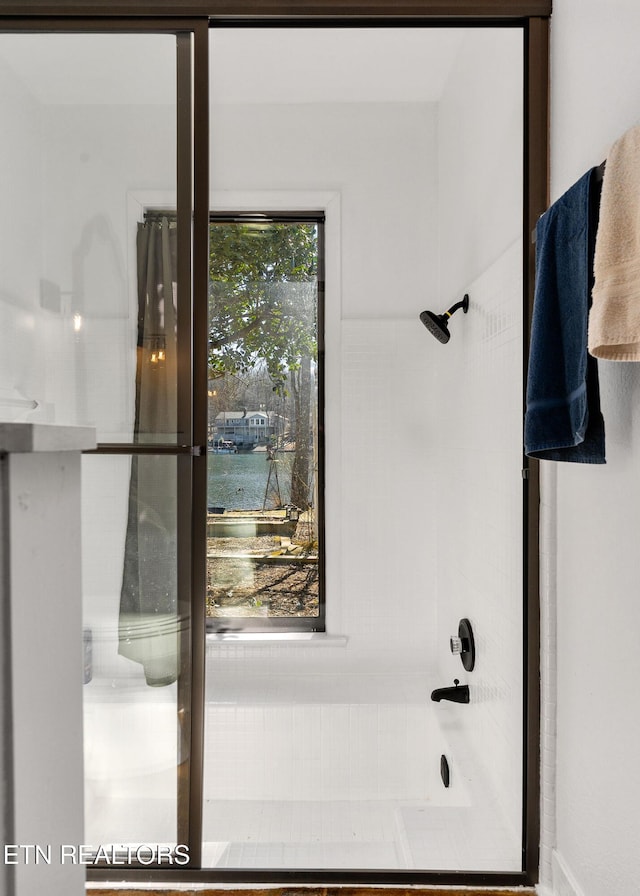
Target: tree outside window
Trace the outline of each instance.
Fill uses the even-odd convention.
[[[319,361],[319,220],[281,220],[260,216],[241,220],[213,216],[210,228],[209,349],[209,417],[208,614],[215,628],[270,626],[277,619],[287,627],[319,628],[323,614],[319,582],[321,575],[320,466]]]

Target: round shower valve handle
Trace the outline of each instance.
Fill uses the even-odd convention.
[[[459,656],[466,671],[472,671],[475,664],[475,644],[470,620],[465,618],[460,620],[458,628],[458,635],[450,637],[450,648],[453,655]]]

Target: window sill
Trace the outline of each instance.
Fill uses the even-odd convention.
[[[348,642],[348,635],[333,635],[320,632],[279,632],[267,633],[233,632],[217,633],[211,632],[206,635],[207,647],[215,647],[227,644],[236,644],[240,643],[247,646],[281,646],[302,647],[345,647]]]

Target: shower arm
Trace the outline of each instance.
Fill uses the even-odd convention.
[[[446,311],[441,315],[444,317],[450,318],[458,309],[462,308],[465,315],[468,311],[469,303],[469,298],[468,294],[465,294],[462,300],[459,301],[452,306]]]

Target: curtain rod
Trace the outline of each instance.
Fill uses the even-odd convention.
[[[177,213],[176,209],[169,210],[163,209],[152,209],[144,211],[144,216],[145,221],[150,220],[161,220],[163,217],[173,221],[177,220]]]

